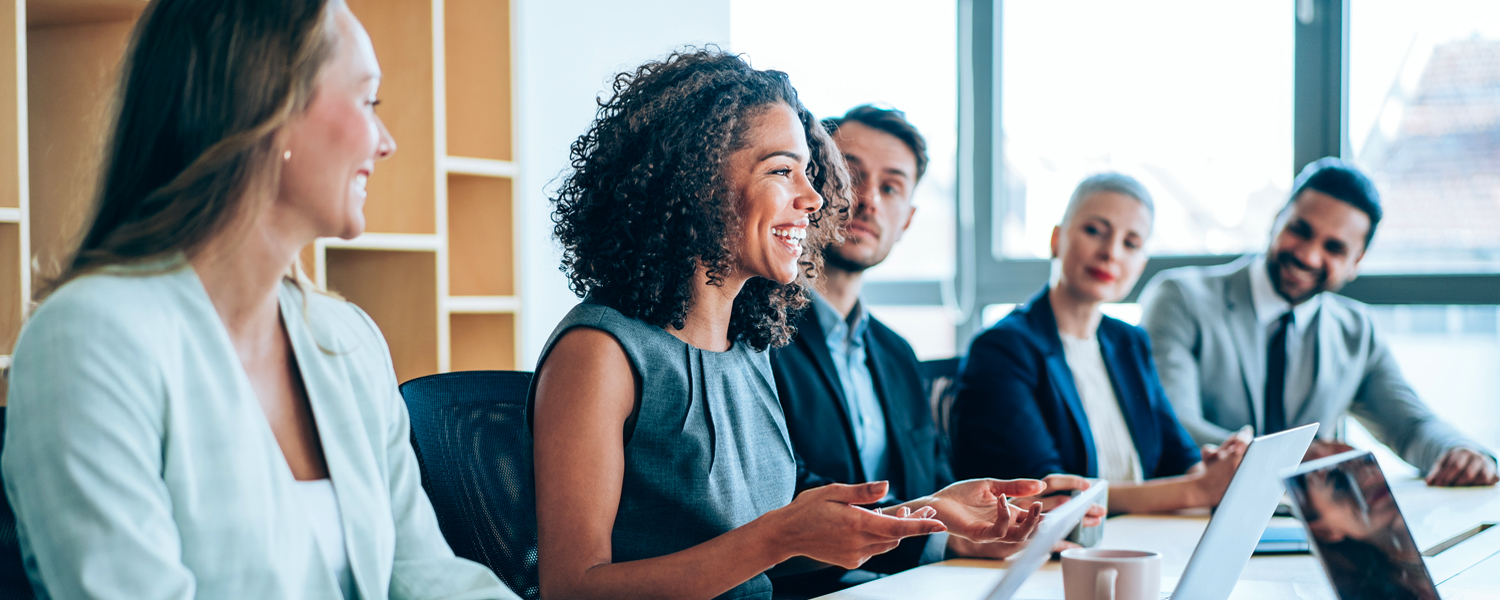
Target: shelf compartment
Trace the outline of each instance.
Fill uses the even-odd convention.
[[[148,4],[147,0],[32,0],[26,2],[26,19],[28,28],[38,28],[118,21],[134,22]]]
[[[515,316],[511,314],[454,314],[450,316],[451,371],[484,370],[516,370],[516,359]]]
[[[444,4],[444,38],[447,123],[447,154],[503,161],[513,160],[512,139],[513,134],[511,88],[510,3],[505,0],[446,0]]]
[[[23,189],[22,175],[25,140],[21,137],[22,123],[25,118],[21,96],[24,92],[20,82],[20,64],[21,38],[17,36],[19,12],[13,2],[24,2],[24,0],[13,0],[0,3],[0,31],[10,32],[0,38],[6,41],[0,44],[0,207],[20,208]]]
[[[514,313],[520,310],[520,298],[513,296],[451,296],[446,299],[445,306],[449,313],[485,314]]]
[[[511,296],[515,294],[514,275],[514,241],[511,180],[463,175],[448,175],[449,294],[455,296]]]
[[[438,372],[438,300],[435,293],[437,274],[436,254],[432,252],[369,250],[345,248],[330,248],[326,250],[327,287],[365,310],[381,329],[389,345],[399,382]]]
[[[25,272],[25,262],[21,244],[20,223],[0,223],[0,281],[13,282],[0,288],[0,354],[10,355],[23,322],[23,308],[29,300],[23,296],[22,288],[19,284]],[[0,387],[4,387],[1,380]]]
[[[405,0],[348,0],[347,4],[368,31],[381,64],[382,78],[379,95],[382,101],[377,111],[395,140],[399,150],[388,159],[379,162],[369,180],[365,207],[366,231],[384,233],[437,234],[435,202],[437,175],[435,128],[434,60],[432,7],[430,3]]]
[[[54,275],[80,238],[93,201],[106,135],[110,101],[116,89],[119,65],[134,24],[132,19],[29,29],[27,33],[28,158],[31,255],[41,268],[33,277]]]

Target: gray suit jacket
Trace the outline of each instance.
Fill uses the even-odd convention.
[[[1257,324],[1251,293],[1250,269],[1261,262],[1253,255],[1216,267],[1188,267],[1163,271],[1147,285],[1141,297],[1144,327],[1150,335],[1161,381],[1180,421],[1198,443],[1219,443],[1243,425],[1262,426],[1268,337]],[[1284,398],[1288,427],[1319,422],[1319,438],[1332,439],[1340,417],[1346,412],[1357,418],[1375,437],[1425,473],[1446,450],[1456,446],[1483,449],[1430,412],[1407,383],[1362,303],[1327,292],[1312,326],[1317,327],[1313,391],[1307,398]]]

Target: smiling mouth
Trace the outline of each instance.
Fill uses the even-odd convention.
[[[354,184],[357,190],[362,196],[367,195],[367,191],[366,188],[368,180],[368,174],[364,173],[358,173],[354,179]]]
[[[801,245],[806,236],[806,229],[799,227],[783,227],[781,228],[773,228],[771,232],[782,244],[795,253],[800,255],[801,251]]]

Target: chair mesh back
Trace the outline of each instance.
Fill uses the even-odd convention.
[[[422,468],[423,484],[434,507],[443,534],[457,555],[484,564],[497,574],[511,590],[526,599],[538,599],[537,542],[532,454],[524,413],[531,372],[496,371],[474,371],[441,374],[414,379],[399,387],[410,412],[413,442]]]
[[[923,361],[921,365],[922,375],[926,384],[933,418],[943,439],[947,441],[950,430],[951,411],[956,397],[960,358]]]
[[[17,523],[7,497],[0,491],[0,600],[31,600],[35,597],[24,569],[19,546]],[[5,409],[0,405],[0,448],[3,448],[3,435],[5,423]],[[0,386],[4,383],[1,379]]]

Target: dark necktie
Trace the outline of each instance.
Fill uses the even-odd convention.
[[[1264,427],[1260,435],[1272,434],[1286,429],[1285,406],[1284,400],[1287,354],[1286,350],[1288,331],[1293,319],[1293,313],[1289,311],[1280,318],[1269,343],[1265,394]]]

